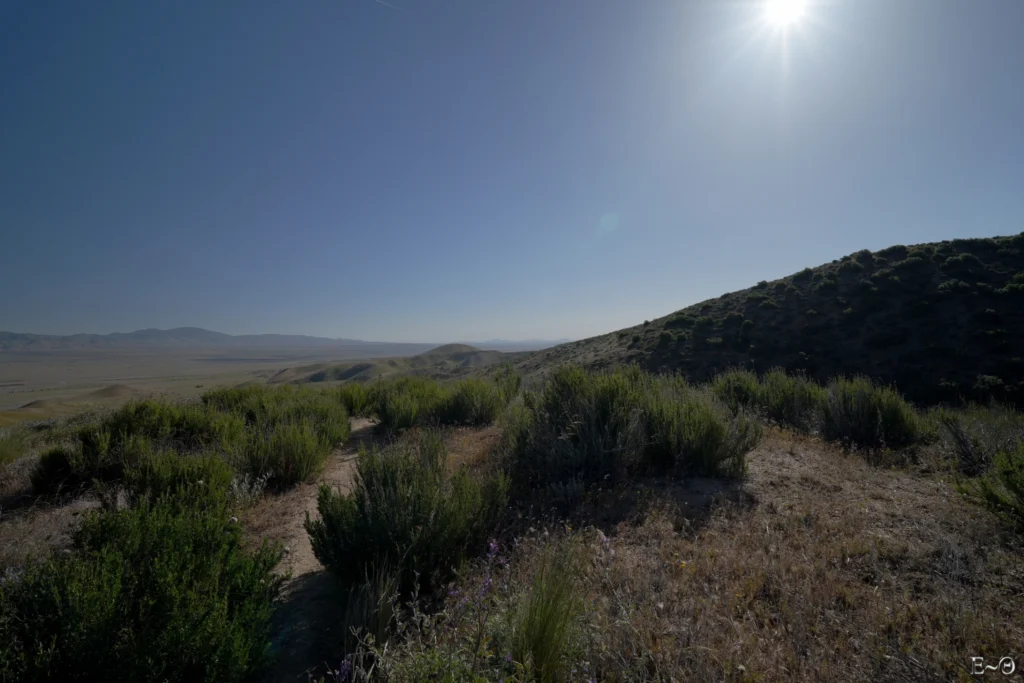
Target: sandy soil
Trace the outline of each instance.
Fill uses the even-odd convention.
[[[337,584],[315,557],[304,525],[306,514],[316,517],[317,491],[321,483],[346,491],[350,489],[355,473],[355,461],[360,446],[371,444],[373,423],[369,420],[357,418],[352,421],[352,438],[330,456],[318,483],[304,484],[284,493],[266,497],[243,517],[242,523],[251,538],[280,543],[287,551],[277,571],[288,576],[282,595],[282,603],[275,618],[273,647],[277,658],[274,666],[267,676],[266,681],[306,681],[305,671],[325,664],[316,659],[336,650],[342,631],[339,622],[338,606],[342,599]]]

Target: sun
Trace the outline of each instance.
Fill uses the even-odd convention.
[[[808,0],[764,0],[763,8],[765,21],[778,28],[787,28],[799,22],[803,17],[807,8]]]

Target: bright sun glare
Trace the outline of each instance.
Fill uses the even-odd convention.
[[[764,15],[767,22],[776,27],[781,28],[785,28],[796,24],[804,15],[807,5],[807,0],[764,0]]]

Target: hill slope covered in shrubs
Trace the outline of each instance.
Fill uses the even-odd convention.
[[[574,362],[593,369],[635,363],[650,371],[681,371],[690,381],[706,381],[721,371],[738,366],[762,373],[774,367],[803,372],[822,383],[837,375],[865,374],[882,383],[895,384],[907,398],[923,404],[965,398],[981,400],[991,398],[1019,404],[1024,396],[1024,357],[1017,342],[1024,333],[1024,233],[1015,236],[958,240],[857,252],[820,266],[697,304],[639,326],[533,353],[515,364],[527,375],[546,374],[554,367]]]

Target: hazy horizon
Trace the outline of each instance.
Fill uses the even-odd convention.
[[[563,343],[577,340],[569,338],[554,338],[550,339],[534,338],[511,339],[507,338],[472,339],[426,340],[412,341],[408,340],[396,341],[384,339],[362,339],[347,337],[328,337],[298,333],[259,332],[234,335],[228,335],[237,337],[260,336],[305,337],[335,341],[347,341],[371,343],[418,344],[497,343],[517,344],[530,343]],[[192,326],[184,326],[173,328],[143,328],[132,330],[116,330],[105,332],[77,332],[65,334],[42,334],[30,331],[7,329],[0,330],[0,334],[70,337],[82,335],[100,336],[127,335],[140,332],[170,332],[178,330],[194,330],[218,334],[228,334],[220,331]]]
[[[96,334],[152,328],[199,327],[229,334],[289,334],[382,341],[581,339],[611,331],[866,248],[1021,232],[1024,215],[1023,50],[1024,2],[813,0],[804,19],[785,31],[765,25],[758,0],[613,2],[474,2],[470,0],[312,0],[308,2],[140,3],[117,0],[105,4],[11,1],[0,11],[0,291],[0,329],[35,334]]]

